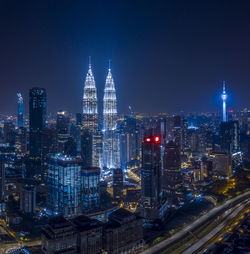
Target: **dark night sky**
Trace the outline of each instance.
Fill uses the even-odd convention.
[[[24,94],[26,113],[28,104],[28,89],[35,86],[47,88],[48,111],[53,112],[62,109],[75,113],[81,111],[82,89],[88,66],[88,56],[92,55],[92,62],[99,98],[101,98],[108,66],[108,59],[110,58],[118,96],[118,107],[120,112],[126,112],[129,104],[137,112],[173,112],[181,110],[190,111],[216,111],[220,105],[219,92],[223,78],[227,81],[230,95],[230,107],[237,108],[250,107],[249,95],[250,89],[250,0],[205,0],[139,1],[117,0],[111,1],[99,0],[79,1],[67,0],[50,1],[44,0],[39,1],[1,0],[0,5],[0,92],[0,113],[16,113],[16,91]]]

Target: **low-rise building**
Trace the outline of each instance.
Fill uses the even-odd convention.
[[[128,211],[122,208],[112,213],[109,217],[109,222],[104,225],[103,232],[103,250],[108,253],[111,254],[126,253],[130,253],[143,247],[143,241],[142,222],[142,218],[141,218],[135,214]]]
[[[77,253],[82,254],[96,254],[101,253],[102,249],[102,223],[99,221],[88,217],[83,215],[81,215],[71,220],[72,223],[77,233]]]
[[[76,254],[77,252],[77,235],[76,231],[70,221],[66,219],[62,216],[58,216],[49,220],[48,224],[44,227],[42,229],[41,235],[42,247],[42,251],[46,254],[55,254],[59,253],[70,254]]]

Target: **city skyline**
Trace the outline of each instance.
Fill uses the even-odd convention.
[[[249,61],[249,24],[248,20],[249,6],[244,0],[239,2],[229,1],[225,2],[211,1],[207,3],[197,3],[193,5],[186,2],[178,3],[162,2],[152,8],[150,4],[133,4],[133,9],[121,3],[108,2],[84,5],[77,1],[73,4],[61,3],[60,8],[45,1],[44,4],[12,6],[6,2],[2,6],[2,33],[5,40],[1,42],[0,52],[2,56],[0,66],[3,71],[0,80],[1,85],[4,91],[0,96],[0,113],[15,112],[16,92],[22,92],[24,99],[24,111],[27,112],[28,89],[35,86],[47,88],[48,96],[48,112],[55,112],[61,109],[62,102],[66,109],[71,112],[81,112],[81,100],[82,84],[85,77],[88,55],[93,57],[93,66],[98,94],[98,98],[102,98],[105,79],[105,69],[108,59],[112,59],[112,67],[117,85],[118,111],[124,113],[128,112],[128,105],[132,106],[133,111],[151,113],[160,112],[199,111],[216,111],[220,102],[219,95],[221,82],[225,79],[231,93],[228,102],[228,108],[240,108],[249,107],[249,101],[247,95],[250,91],[248,71]],[[83,18],[82,11],[86,6],[89,10]],[[44,15],[39,15],[39,7],[44,7]],[[124,10],[120,16],[116,15]],[[131,20],[125,19],[129,15]],[[92,25],[91,20],[96,20]],[[149,77],[144,73],[150,73]]]
[[[0,71],[0,253],[13,254],[125,254],[142,254],[249,253],[250,225],[250,78],[249,72],[250,60],[250,2],[246,0],[173,1],[167,0],[153,1],[104,1],[64,0],[22,1],[1,1],[0,16]]]

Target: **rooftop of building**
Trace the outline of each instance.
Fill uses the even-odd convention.
[[[127,218],[134,215],[133,213],[123,208],[120,208],[118,209],[111,214],[113,216],[115,216],[121,218]]]
[[[71,226],[70,222],[62,215],[58,215],[58,216],[52,218],[48,221],[48,225],[55,229],[58,229],[66,227]]]
[[[84,215],[81,215],[76,217],[71,220],[74,225],[78,231],[83,232],[83,231],[87,231],[91,229],[97,228],[102,226],[103,224],[99,221],[95,219],[90,218]]]
[[[55,154],[49,154],[47,158],[49,159],[47,160],[52,160],[63,163],[81,163],[82,161],[82,159],[80,157],[70,156],[59,153]]]
[[[122,225],[121,224],[115,221],[111,221],[107,222],[104,226],[104,229],[111,229],[118,228]]]

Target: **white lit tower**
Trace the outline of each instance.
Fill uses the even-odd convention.
[[[109,65],[108,74],[106,80],[104,92],[103,107],[103,168],[111,169],[114,168],[119,168],[120,166],[119,140],[119,135],[117,129],[117,105],[116,92],[113,78],[111,73],[111,69]]]
[[[223,81],[223,91],[221,96],[223,103],[223,122],[226,122],[227,120],[226,105],[227,95],[225,85],[225,81]]]
[[[89,67],[84,86],[83,99],[83,132],[87,131],[91,134],[92,138],[92,166],[95,167],[99,167],[100,165],[100,158],[102,147],[101,134],[99,130],[98,132],[98,114],[97,97],[97,93],[96,89],[94,76],[92,70],[91,62],[91,58],[89,58]]]
[[[98,128],[98,120],[97,99],[97,94],[96,90],[95,81],[91,66],[91,62],[89,59],[89,67],[84,86],[83,99],[83,127],[88,130],[92,132],[96,132]]]

